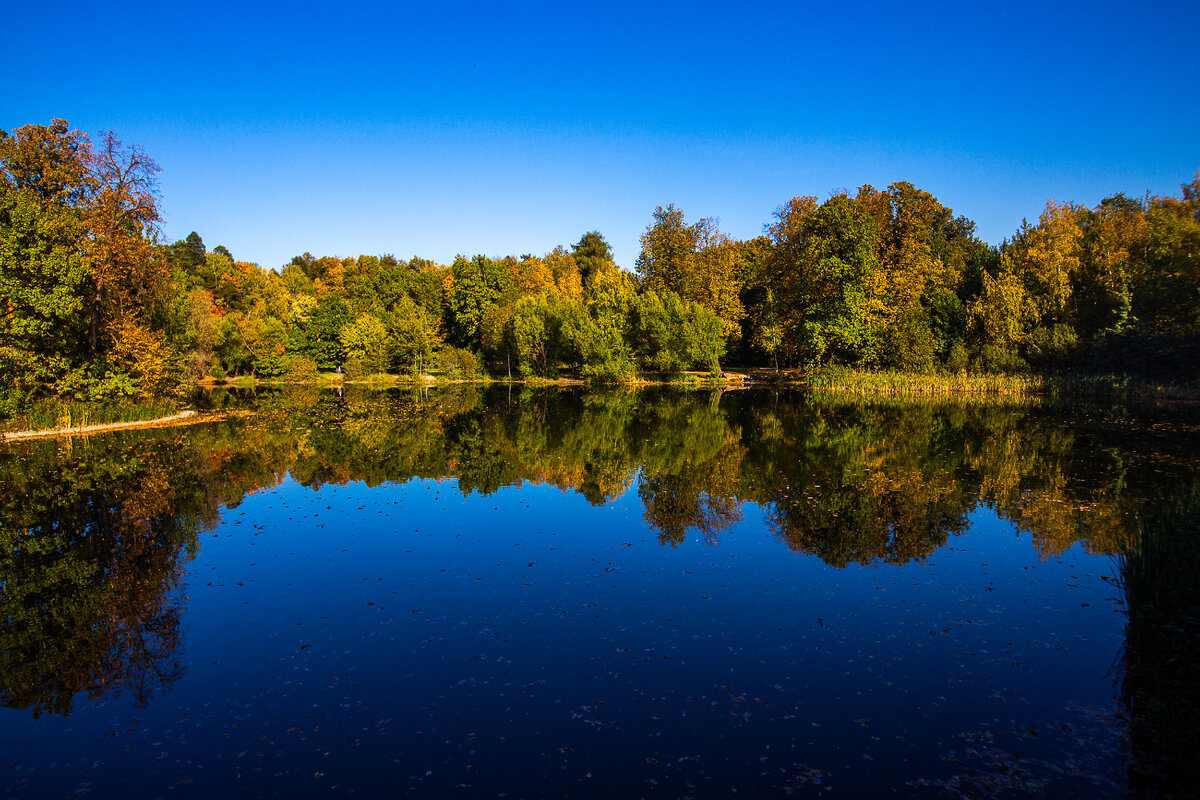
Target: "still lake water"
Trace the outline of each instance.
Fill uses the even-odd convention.
[[[1200,439],[1192,410],[899,403],[819,398],[796,392],[597,392],[466,387],[421,393],[288,391],[212,398],[214,405],[255,409],[254,417],[185,428],[0,447],[0,797],[426,796],[537,797],[897,796],[902,797],[1125,796],[1139,771],[1125,699],[1127,618],[1118,553],[1132,545],[1145,507],[1180,502],[1195,511]]]

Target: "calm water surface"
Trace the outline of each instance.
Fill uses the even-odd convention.
[[[1123,796],[1139,785],[1138,704],[1129,700],[1126,610],[1119,553],[1135,546],[1148,507],[1196,508],[1197,435],[1191,412],[839,401],[786,392],[688,393],[485,392],[471,387],[424,394],[288,392],[212,400],[258,411],[250,418],[189,428],[0,447],[0,743],[3,797],[423,796],[536,797],[896,796],[909,797]]]

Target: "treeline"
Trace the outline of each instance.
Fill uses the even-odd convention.
[[[779,210],[766,236],[740,242],[721,234],[711,218],[689,223],[675,207],[658,208],[643,237],[635,274],[617,268],[607,241],[596,231],[542,256],[458,257],[447,267],[419,258],[298,256],[276,273],[234,260],[222,247],[209,253],[196,233],[170,247],[175,301],[165,333],[188,357],[187,377],[283,374],[300,366],[328,370],[343,367],[353,376],[386,371],[419,374],[436,367],[454,375],[492,374],[549,378],[566,372],[612,380],[625,380],[640,372],[672,373],[697,368],[720,372],[722,358],[744,365],[807,367],[829,363],[920,372],[1015,372],[1059,370],[1084,357],[1106,371],[1145,370],[1146,346],[1166,355],[1200,333],[1200,177],[1177,198],[1109,198],[1094,209],[1050,203],[1036,226],[1026,225],[999,249],[975,238],[973,224],[907,183],[837,195],[820,204],[812,197],[796,198]],[[1184,364],[1176,364],[1176,377],[1191,377]]]
[[[689,222],[674,205],[656,209],[642,239],[635,274],[618,268],[604,236],[595,231],[543,255],[457,257],[450,266],[386,255],[351,258],[298,256],[277,270],[239,261],[224,247],[209,249],[197,233],[170,245],[158,244],[157,166],[137,148],[124,148],[111,132],[96,149],[86,136],[60,120],[0,134],[0,405],[10,410],[34,392],[49,391],[101,400],[161,393],[180,383],[242,375],[311,379],[317,370],[343,369],[351,378],[379,372],[550,377],[568,374],[620,381],[644,372],[674,373],[696,367],[720,374],[722,361],[807,369],[827,363],[922,372],[1013,372],[1081,367],[1109,371],[1167,372],[1190,379],[1200,320],[1200,175],[1183,187],[1181,198],[1111,196],[1094,208],[1050,202],[1036,225],[1026,224],[998,248],[979,240],[973,223],[907,182],[834,194],[826,201],[797,196],[783,205],[760,237],[741,242],[722,233],[711,217]]]

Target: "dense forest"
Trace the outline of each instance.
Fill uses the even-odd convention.
[[[297,257],[273,270],[239,260],[223,246],[209,248],[196,232],[172,244],[161,240],[156,163],[137,147],[125,146],[111,131],[97,144],[62,120],[0,132],[0,418],[15,413],[36,396],[54,394],[101,402],[172,394],[203,379],[248,376],[311,380],[321,370],[342,370],[348,379],[379,373],[548,378],[569,374],[609,381],[700,368],[720,375],[722,363],[808,370],[822,365],[953,373],[1090,371],[1184,381],[1194,377],[1200,337],[1200,173],[1175,197],[1113,195],[1093,208],[1055,201],[998,247],[979,240],[973,222],[907,182],[785,201],[758,237],[742,242],[722,233],[713,217],[690,221],[672,204],[653,210],[633,273],[615,265],[609,244],[597,230],[543,255],[459,256],[449,265],[386,255]]]

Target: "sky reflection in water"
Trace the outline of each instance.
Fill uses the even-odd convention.
[[[1185,426],[1104,413],[1066,415],[1037,407],[908,406],[816,400],[792,393],[684,394],[482,393],[470,390],[438,396],[293,394],[253,398],[261,413],[250,421],[0,451],[6,500],[5,613],[1,721],[5,796],[301,796],[317,794],[536,796],[723,796],[729,792],[907,796],[1120,795],[1128,778],[1117,691],[1125,627],[1113,553],[1129,535],[1128,513],[1147,498],[1183,491],[1193,471]]]

